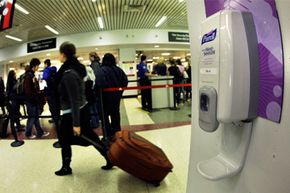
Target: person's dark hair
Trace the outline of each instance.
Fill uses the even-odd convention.
[[[9,71],[7,81],[9,83],[15,80],[16,80],[15,74],[16,76],[16,74],[14,70],[10,70],[12,71]]]
[[[30,67],[31,66],[27,65],[24,67],[25,72],[29,71]]]
[[[177,65],[182,65],[182,63],[180,59],[177,59],[176,61]]]
[[[145,61],[147,59],[146,55],[142,55],[141,58],[141,62]]]
[[[96,52],[90,52],[89,56],[95,58],[93,59],[99,62],[100,60],[100,58]]]
[[[30,65],[29,68],[31,69],[35,67],[40,65],[41,63],[39,59],[38,58],[34,58],[30,61]]]
[[[169,62],[171,65],[176,65],[176,61],[172,58],[171,59],[170,57]]]
[[[60,53],[64,54],[67,58],[71,58],[75,57],[76,52],[76,48],[75,45],[69,42],[65,42],[61,44],[60,48],[59,52],[60,50]]]
[[[107,66],[116,66],[116,60],[113,54],[109,53],[106,53],[103,58],[102,63],[102,65]]]
[[[44,64],[46,64],[49,68],[51,66],[51,62],[50,59],[46,59],[44,62]]]

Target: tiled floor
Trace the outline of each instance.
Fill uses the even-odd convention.
[[[135,178],[116,168],[111,171],[103,171],[99,168],[104,164],[104,161],[92,147],[87,148],[77,147],[73,147],[73,158],[72,167],[74,172],[72,176],[62,177],[58,177],[54,175],[54,171],[59,169],[61,163],[60,150],[52,148],[52,144],[55,140],[27,140],[24,146],[17,148],[10,148],[10,140],[0,140],[0,192],[3,193],[185,193],[186,186],[189,155],[190,137],[190,126],[183,126],[181,127],[158,130],[138,132],[143,136],[162,148],[174,165],[174,172],[170,173],[161,186],[157,188],[147,184],[142,181]]]
[[[190,125],[190,117],[188,116],[191,112],[191,106],[190,101],[180,105],[178,110],[160,109],[150,113],[141,109],[140,98],[128,98],[122,100],[120,109],[122,129],[132,130],[136,131],[140,131],[160,129],[179,126],[186,125]],[[53,124],[48,123],[48,118],[41,119],[41,124],[43,128],[51,133],[47,138],[51,139],[56,137],[56,133],[54,127],[53,129]],[[41,114],[47,116],[51,114],[50,113],[47,106],[45,106],[45,111]],[[18,134],[19,139],[25,139],[24,132]],[[102,129],[98,129],[98,134],[102,135],[101,130]],[[21,122],[24,125],[26,125],[26,119]],[[9,139],[11,139],[14,137],[10,134]]]

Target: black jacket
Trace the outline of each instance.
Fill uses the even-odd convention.
[[[85,91],[85,85],[84,80],[83,80],[86,75],[86,71],[84,66],[81,64],[79,62],[76,58],[74,58],[66,61],[62,66],[57,74],[58,92],[58,93],[60,97],[61,109],[66,112],[68,112],[72,114],[73,122],[73,126],[77,127],[80,126],[80,108],[86,104]]]
[[[122,69],[116,66],[106,66],[102,65],[98,70],[96,74],[96,86],[97,92],[102,88],[112,88],[127,87],[128,83],[128,79],[127,76]],[[119,104],[122,97],[122,95],[123,91],[115,91],[113,92],[103,92],[103,104],[107,109],[108,110],[113,110],[114,106]]]

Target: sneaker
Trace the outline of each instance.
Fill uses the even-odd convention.
[[[46,137],[51,133],[44,131],[45,132],[41,135],[37,135],[38,138],[45,137]]]
[[[36,137],[36,135],[30,135],[32,136],[27,136],[27,138],[31,139],[35,139]]]
[[[45,137],[49,136],[50,133],[45,131],[41,137]]]

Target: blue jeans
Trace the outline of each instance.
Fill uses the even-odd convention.
[[[95,103],[91,103],[89,104],[90,114],[91,114],[90,117],[90,124],[92,129],[98,128],[99,126],[99,118],[97,104],[95,101]]]
[[[32,129],[34,124],[36,129],[37,133],[37,136],[40,137],[44,134],[44,132],[40,125],[39,116],[39,110],[40,112],[39,105],[28,102],[26,104],[27,108],[28,118],[27,122],[26,131],[25,135],[28,137],[32,135]]]

